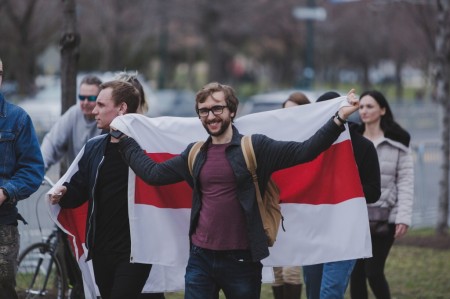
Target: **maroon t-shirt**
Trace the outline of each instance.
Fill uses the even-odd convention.
[[[248,249],[249,245],[246,226],[246,221],[243,210],[237,198],[236,192],[237,190],[236,180],[230,164],[226,158],[225,151],[229,144],[211,144],[207,153],[207,158],[200,172],[200,180],[202,199],[202,206],[197,227],[195,232],[192,237],[192,243],[197,246],[208,249],[219,250]]]

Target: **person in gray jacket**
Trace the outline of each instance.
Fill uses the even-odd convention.
[[[42,154],[44,159],[45,167],[46,171],[53,165],[60,161],[64,157],[66,164],[70,165],[87,141],[91,138],[100,134],[102,130],[97,128],[96,122],[92,112],[95,106],[97,97],[100,91],[100,85],[102,82],[97,76],[88,75],[83,78],[80,84],[78,98],[80,103],[73,106],[67,110],[44,137],[41,147]]]
[[[189,233],[191,248],[185,275],[185,299],[202,298],[217,298],[221,288],[227,298],[242,299],[251,299],[260,298],[262,271],[261,260],[269,255],[268,245],[257,203],[252,177],[247,168],[240,145],[242,136],[232,124],[239,102],[232,87],[214,82],[206,85],[196,94],[196,111],[201,122],[210,136],[201,148],[193,166],[191,175],[188,165],[188,156],[193,144],[189,145],[180,155],[161,163],[157,163],[147,156],[135,140],[126,136],[120,136],[119,149],[124,159],[138,176],[150,185],[167,185],[185,180],[193,189],[193,198]],[[345,119],[358,108],[358,101],[352,90],[348,96],[349,106],[343,107],[309,139],[303,142],[295,142],[277,141],[259,133],[251,136],[258,167],[257,171],[259,187],[263,197],[270,176],[275,171],[313,160],[322,152],[331,146],[344,129]]]
[[[405,235],[411,223],[414,187],[413,158],[409,147],[410,135],[394,121],[393,114],[387,101],[383,94],[377,91],[366,91],[360,95],[360,116],[363,123],[359,130],[363,135],[374,143],[379,159],[381,179],[381,195],[379,200],[370,206],[390,208],[389,221],[389,232],[385,235],[375,235],[373,232],[371,237],[373,258],[361,259],[357,261],[351,276],[351,297],[355,299],[364,299],[368,297],[366,277],[376,299],[387,299],[391,298],[389,286],[384,273],[385,262],[395,239]]]

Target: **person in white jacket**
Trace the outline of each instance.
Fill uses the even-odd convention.
[[[96,122],[92,111],[96,104],[96,100],[100,90],[100,85],[102,82],[97,76],[87,75],[82,80],[80,84],[78,97],[79,103],[69,108],[53,126],[49,132],[45,135],[41,146],[41,150],[44,160],[46,172],[52,166],[64,158],[67,165],[70,165],[76,156],[89,139],[100,134],[101,130],[97,128]]]
[[[359,113],[363,123],[360,128],[361,134],[373,142],[376,148],[379,160],[381,179],[381,197],[376,203],[369,205],[389,208],[389,232],[385,235],[371,235],[373,258],[358,260],[352,273],[351,280],[351,297],[355,299],[363,299],[368,298],[366,279],[368,280],[372,291],[377,299],[391,299],[389,285],[384,274],[385,262],[395,239],[405,235],[411,223],[414,186],[413,160],[411,151],[409,147],[410,136],[394,119],[392,112],[386,99],[383,94],[377,91],[366,91],[360,95]]]

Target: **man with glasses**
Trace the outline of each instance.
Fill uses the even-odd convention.
[[[86,142],[91,138],[100,134],[102,130],[97,128],[95,118],[92,112],[96,104],[96,100],[100,90],[101,80],[95,76],[88,75],[83,78],[80,84],[78,98],[79,104],[73,106],[66,111],[45,136],[42,143],[41,148],[46,170],[59,161],[64,157],[66,165],[70,165]]]
[[[232,124],[238,108],[238,99],[230,86],[210,82],[196,94],[196,110],[200,120],[210,136],[201,148],[190,173],[188,159],[192,144],[187,147],[181,154],[161,163],[157,163],[147,156],[135,140],[124,135],[112,133],[120,139],[119,149],[124,159],[138,176],[150,185],[164,185],[176,183],[185,180],[193,189],[193,199],[191,211],[189,234],[191,245],[191,249],[185,276],[185,299],[204,298],[218,298],[221,288],[227,298],[242,299],[260,299],[262,272],[261,260],[269,255],[268,244],[258,207],[254,185],[241,149],[241,140],[242,136]],[[309,139],[303,142],[295,142],[277,141],[260,134],[252,135],[252,141],[258,166],[257,171],[260,190],[263,197],[270,176],[275,171],[313,160],[322,152],[331,146],[345,128],[343,125],[350,114],[358,109],[358,101],[351,90],[348,96],[349,106],[343,107],[317,132]]]
[[[17,201],[27,198],[38,189],[42,182],[44,171],[44,165],[39,147],[39,143],[31,120],[28,114],[21,108],[6,101],[0,92],[0,211],[0,298],[18,298],[15,289],[15,274],[17,270],[17,258],[19,250],[19,243],[18,220],[23,220],[17,210]],[[0,87],[3,79],[3,65],[0,58]]]

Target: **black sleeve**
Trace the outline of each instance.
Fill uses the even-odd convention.
[[[372,203],[376,202],[379,198],[381,194],[380,179],[380,170],[378,157],[377,152],[372,142],[368,141],[365,145],[364,150],[365,150],[363,155],[361,161],[357,161],[359,173],[365,197],[367,203]]]
[[[135,140],[129,137],[120,140],[119,145],[119,149],[125,162],[129,165],[134,172],[138,176],[148,184],[153,185],[164,185],[171,184],[186,180],[191,184],[191,178],[187,163],[186,151],[181,154],[163,162],[158,163],[148,156]]]

